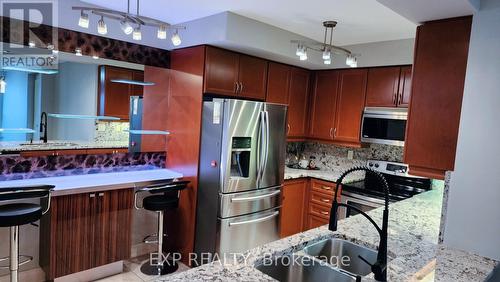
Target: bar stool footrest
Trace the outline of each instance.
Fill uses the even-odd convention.
[[[33,257],[31,256],[23,255],[19,255],[19,261],[18,266],[21,266],[28,263],[33,260]],[[3,257],[5,258],[0,258],[0,262],[9,261],[10,261],[10,257]],[[9,269],[10,266],[8,265],[6,266],[0,266],[0,269]]]

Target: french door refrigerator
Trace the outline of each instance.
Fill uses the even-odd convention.
[[[286,139],[286,123],[287,107],[283,105],[259,102],[230,99],[214,99],[203,103],[203,113],[197,206],[195,253],[216,255],[238,254],[257,246],[279,239],[279,219],[281,200],[280,196],[284,178],[284,166]]]

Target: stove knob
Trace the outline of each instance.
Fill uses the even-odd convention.
[[[379,166],[379,164],[375,164],[375,167],[378,168]]]
[[[371,163],[368,163],[369,167],[373,167],[373,163],[369,162]]]

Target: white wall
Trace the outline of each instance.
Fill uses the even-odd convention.
[[[444,235],[444,244],[476,253],[493,259],[500,260],[500,148],[499,144],[500,136],[500,117],[499,113],[500,105],[500,35],[500,0],[482,0],[480,11],[474,14],[468,61],[457,151],[455,166],[455,171],[451,174],[451,179]]]

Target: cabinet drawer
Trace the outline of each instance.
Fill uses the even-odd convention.
[[[310,203],[309,208],[309,214],[321,217],[327,219],[329,219],[330,215],[331,207],[320,205],[319,205],[315,203]]]
[[[312,215],[308,215],[307,222],[307,228],[305,229],[311,229],[319,227],[325,225],[329,223],[329,220],[324,218]]]
[[[326,193],[330,195],[333,195],[336,184],[334,183],[316,180],[312,180],[312,184],[311,188],[313,192],[314,191],[322,193]]]
[[[311,191],[310,196],[310,202],[313,203],[324,205],[331,207],[333,200],[333,196],[329,194],[316,192],[317,191]]]

